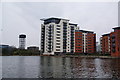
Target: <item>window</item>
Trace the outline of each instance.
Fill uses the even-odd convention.
[[[60,37],[55,37],[58,39],[60,39]]]
[[[67,23],[65,22],[63,22],[63,26],[67,26]]]
[[[55,43],[58,45],[60,45],[60,43]]]
[[[57,25],[57,27],[60,27],[60,25]]]
[[[60,40],[56,40],[56,42],[60,42]]]
[[[56,46],[56,48],[60,48],[60,46]]]
[[[60,49],[56,49],[56,51],[60,51]]]
[[[60,30],[60,28],[55,28],[58,30]]]
[[[60,33],[60,31],[57,31],[57,33]]]
[[[58,36],[60,36],[60,34],[55,34]]]

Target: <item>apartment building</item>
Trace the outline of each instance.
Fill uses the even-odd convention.
[[[48,55],[61,54],[70,53],[74,53],[75,49],[74,50],[75,46],[75,30],[79,29],[80,28],[76,25],[78,24],[69,23],[69,20],[60,18],[55,18],[51,17],[53,18],[41,19],[43,22],[41,25],[41,50],[43,54]]]
[[[120,27],[116,27],[112,29],[114,29],[114,32],[111,32],[110,37],[110,45],[111,49],[110,47],[111,51],[111,56],[116,57],[120,57]]]
[[[96,34],[94,32],[82,30],[76,30],[75,33],[75,53],[95,53],[96,51]]]
[[[112,55],[110,56],[116,57],[120,57],[120,27],[116,27],[112,29],[114,29],[114,31],[108,34],[106,34],[102,35],[101,40],[101,46],[102,54],[107,54],[107,53]]]
[[[100,53],[105,54],[110,54],[110,34],[106,34],[102,35],[100,43],[101,43],[101,50],[102,52]]]

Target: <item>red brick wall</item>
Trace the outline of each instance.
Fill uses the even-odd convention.
[[[86,43],[87,41],[86,48],[86,53],[95,53],[96,51],[96,34],[90,33],[89,32],[86,36],[86,40],[87,38]],[[75,32],[75,53],[84,53],[83,44],[84,46],[83,41],[82,32]]]
[[[82,32],[75,32],[75,52],[78,53],[83,53],[83,48],[82,50],[83,47],[82,42],[83,44],[82,37]]]
[[[110,42],[109,44],[109,35],[104,35],[106,36],[102,36],[102,52],[103,54],[108,53],[110,53],[109,48],[110,50],[109,46]]]
[[[87,47],[87,53],[95,53],[96,50],[95,45],[96,47],[95,43],[96,44],[95,38],[96,40],[95,34],[89,33],[87,35],[87,45],[86,43]]]
[[[111,33],[111,52],[111,56],[116,57],[120,57],[120,30],[115,30],[115,31]],[[115,36],[114,40],[115,40],[115,51],[112,51],[114,48],[113,47],[114,43],[112,43],[113,37],[112,39],[113,34]]]

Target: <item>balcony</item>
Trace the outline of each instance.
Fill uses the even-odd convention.
[[[63,33],[63,36],[66,36],[67,34],[68,33]]]
[[[52,34],[51,30],[49,33],[48,31],[48,34]]]
[[[112,52],[115,53],[117,51],[114,49],[112,49]]]
[[[63,22],[63,26],[67,26],[67,23],[65,22]]]
[[[115,35],[112,35],[112,39],[116,38],[115,37]]]
[[[112,43],[115,43],[115,39],[112,39]]]
[[[63,32],[67,32],[67,30],[65,29],[63,29]]]
[[[67,36],[63,36],[63,38],[67,38]]]
[[[48,37],[52,37],[53,36],[49,34]]]
[[[49,39],[48,37],[48,40],[52,40],[51,36]]]
[[[115,48],[115,44],[116,43],[112,44],[112,47]]]

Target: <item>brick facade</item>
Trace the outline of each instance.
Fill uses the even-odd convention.
[[[75,33],[75,53],[95,53],[96,51],[96,34],[92,32],[88,31],[81,30],[77,30]]]
[[[101,47],[102,53],[103,54],[110,54],[110,34],[104,34],[103,36],[102,34],[101,41],[101,45],[102,49]]]
[[[113,28],[114,30],[115,31],[110,34],[111,36],[110,40],[111,38],[111,56],[116,57],[120,57],[120,27],[115,27],[117,28]]]
[[[101,46],[102,54],[108,53],[112,55],[110,56],[116,57],[120,57],[120,27],[113,28],[114,30],[114,32],[109,33],[111,34],[106,34],[101,37]]]

